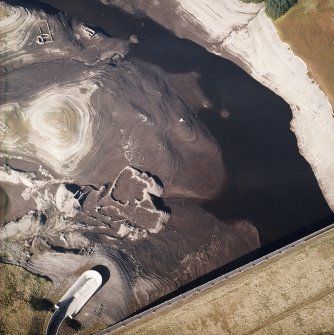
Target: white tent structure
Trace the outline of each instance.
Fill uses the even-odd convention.
[[[78,314],[81,309],[100,287],[102,284],[102,278],[99,272],[93,270],[89,270],[84,272],[59,301],[55,306],[57,310],[63,305],[67,306],[65,317],[72,317]]]
[[[48,323],[45,334],[48,335],[57,335],[59,329],[62,323],[67,317],[72,318],[79,313],[81,309],[101,286],[102,284],[102,277],[100,273],[94,270],[88,270],[83,273],[59,301],[55,306],[56,310],[53,314]]]

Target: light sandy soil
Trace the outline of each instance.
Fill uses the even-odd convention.
[[[221,56],[229,58],[245,69],[254,78],[272,90],[290,104],[294,116],[290,126],[297,138],[299,150],[312,167],[321,189],[330,207],[334,210],[334,185],[332,181],[334,177],[334,159],[331,153],[334,143],[334,120],[332,108],[327,97],[308,75],[308,69],[304,62],[291,51],[289,46],[281,41],[273,23],[265,14],[263,5],[245,4],[238,0],[210,1],[200,1],[176,0],[169,2],[167,6],[159,2],[153,2],[148,5],[143,1],[129,1],[125,4],[117,0],[105,0],[101,2],[115,4],[130,12],[143,11],[154,20],[175,32],[178,36],[191,39],[205,47],[211,52]]]
[[[334,231],[333,229],[261,264],[240,274],[190,297],[186,298],[109,334],[122,335],[143,334],[147,335],[160,334],[190,335],[195,334],[219,334],[224,335],[269,334],[273,335],[278,334],[294,335],[301,334],[334,334],[334,285],[332,279],[334,267],[334,259],[332,252],[334,245]]]

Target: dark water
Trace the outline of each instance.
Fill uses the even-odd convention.
[[[199,117],[204,122],[220,144],[229,177],[229,183],[217,198],[202,205],[223,220],[246,218],[258,227],[263,245],[275,241],[332,214],[324,199],[309,165],[298,152],[295,136],[290,130],[291,112],[289,106],[282,99],[250,77],[247,73],[231,62],[206,52],[205,49],[187,40],[178,38],[149,19],[135,17],[114,8],[105,6],[94,0],[42,0],[47,3],[86,23],[99,28],[109,35],[126,39],[132,34],[137,34],[140,44],[132,46],[128,58],[148,62],[159,66],[167,72],[175,74],[198,73],[198,84],[211,104],[210,109],[197,110]],[[7,1],[13,4],[20,3],[27,7],[27,1]],[[223,110],[228,117],[220,116]]]

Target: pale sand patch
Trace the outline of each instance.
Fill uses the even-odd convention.
[[[216,1],[212,0],[208,1],[196,0],[178,0],[179,8],[177,10],[182,17],[188,16],[187,21],[194,21],[207,31],[210,42],[216,42],[225,39],[234,30],[239,29],[248,24],[248,23],[264,5],[262,4],[245,4],[238,0]]]

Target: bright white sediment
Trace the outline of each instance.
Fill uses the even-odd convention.
[[[219,1],[215,0],[204,1],[200,0],[180,0],[175,2],[177,2],[179,6],[179,14],[183,17],[188,16],[187,21],[193,21],[200,25],[208,34],[209,41],[212,42],[220,41],[226,38],[230,33],[233,30],[239,29],[246,25],[263,6],[263,4],[245,4],[238,0]]]
[[[34,31],[34,27],[37,28],[36,21],[36,17],[30,11],[20,7],[12,7],[1,1],[0,4],[0,9],[4,11],[4,15],[0,17],[0,44],[1,64],[4,65],[10,60],[13,55],[18,59],[26,57],[24,47],[33,40]]]
[[[96,113],[90,104],[90,98],[97,86],[89,80],[84,80],[63,86],[55,85],[36,95],[27,103],[11,103],[0,106],[0,118],[1,124],[0,135],[3,151],[37,158],[58,173],[65,175],[72,175],[77,172],[83,159],[90,151],[93,145],[92,125],[94,120],[96,129],[98,125],[98,120],[94,119]]]
[[[56,206],[59,211],[64,213],[68,217],[73,217],[77,214],[78,214],[81,208],[79,201],[75,198],[73,193],[67,189],[65,185],[64,184],[60,184],[56,193],[55,198],[55,204]]]

